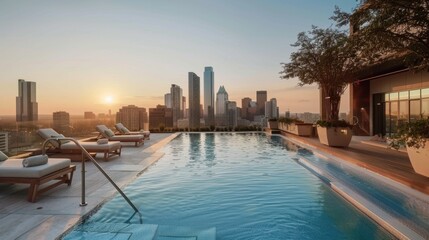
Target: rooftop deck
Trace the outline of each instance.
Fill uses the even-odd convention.
[[[72,185],[68,187],[65,185],[57,187],[43,194],[39,198],[36,203],[31,203],[26,200],[27,192],[29,185],[13,184],[0,184],[0,225],[1,239],[55,239],[77,223],[84,216],[92,211],[96,207],[113,197],[116,192],[114,188],[92,163],[87,161],[86,165],[86,201],[88,205],[80,208],[81,196],[81,162],[75,162],[73,163],[77,168],[73,177]],[[145,169],[160,158],[163,154],[156,151],[170,141],[177,134],[151,134],[151,139],[145,142],[144,146],[134,147],[134,144],[124,144],[121,157],[113,157],[106,161],[102,160],[102,153],[96,159],[121,189],[133,180]]]
[[[74,162],[77,167],[71,187],[61,186],[44,193],[35,204],[26,201],[28,185],[11,184],[0,184],[0,230],[2,239],[55,239],[76,224],[84,216],[114,196],[116,191],[91,162],[86,162],[86,200],[88,205],[84,207],[79,206],[81,199],[81,163]],[[303,147],[307,146],[325,152],[383,175],[426,194],[429,194],[429,179],[414,173],[406,153],[375,146],[368,145],[360,142],[366,138],[354,137],[348,148],[331,148],[320,144],[317,138],[298,137],[287,133],[288,137],[300,143]],[[151,134],[151,140],[145,142],[144,146],[134,148],[132,144],[124,146],[122,156],[112,158],[104,162],[101,155],[97,160],[118,185],[122,188],[132,181],[145,169],[164,155],[156,151],[174,138],[177,134]]]
[[[339,148],[331,147],[321,144],[317,138],[305,137],[301,137],[288,133],[282,132],[283,135],[300,143],[304,146],[307,145],[320,151],[325,152],[334,156],[370,170],[421,192],[429,195],[429,178],[425,177],[414,172],[409,159],[407,153],[403,151],[398,151],[388,148],[381,143],[367,144],[370,137],[364,137],[354,136],[348,148]]]

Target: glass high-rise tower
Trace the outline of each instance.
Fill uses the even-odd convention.
[[[199,128],[200,126],[200,79],[195,73],[191,72],[188,73],[189,99],[189,128],[192,129]]]
[[[18,95],[16,98],[16,122],[29,121],[38,121],[38,104],[36,101],[36,83],[34,82],[26,81],[22,79],[18,79]]]
[[[205,125],[208,126],[214,126],[215,124],[215,117],[214,112],[215,108],[214,97],[214,75],[213,68],[211,67],[205,67],[204,76],[204,113]]]

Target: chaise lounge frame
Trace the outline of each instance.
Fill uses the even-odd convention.
[[[26,184],[30,184],[30,187],[28,191],[28,195],[27,200],[34,203],[39,195],[47,191],[64,183],[70,186],[72,181],[74,171],[76,170],[76,165],[69,165],[71,166],[56,171],[41,177],[37,178],[12,177],[0,177],[0,183],[7,183]],[[56,182],[49,185],[43,188],[40,188],[40,185],[51,181],[53,180],[57,180]]]

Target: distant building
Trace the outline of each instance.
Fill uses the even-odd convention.
[[[258,91],[257,90],[256,95],[257,109],[258,107],[257,114],[260,115],[265,115],[265,102],[267,102],[267,91]]]
[[[220,87],[216,95],[216,125],[221,126],[226,126],[227,122],[226,116],[227,110],[228,93],[226,91],[224,87],[225,86],[220,86]]]
[[[250,105],[252,101],[251,98],[250,98],[247,97],[242,99],[241,116],[242,119],[252,120],[254,119],[249,119],[248,109],[250,108]]]
[[[215,108],[214,95],[214,75],[213,68],[211,67],[205,67],[204,76],[204,117],[206,126],[214,126],[215,124],[215,117],[214,112]]]
[[[166,108],[172,108],[172,104],[171,93],[168,93],[164,95],[164,104]]]
[[[237,105],[235,101],[227,101],[227,126],[230,127],[234,128],[237,127],[238,114],[239,114],[237,110]]]
[[[314,123],[320,120],[320,114],[316,113],[304,112],[305,113],[297,114],[298,118],[306,123]]]
[[[65,132],[70,130],[70,114],[64,111],[53,112],[53,127],[56,131],[61,132]]]
[[[125,126],[131,131],[138,131],[142,129],[144,129],[145,123],[149,122],[148,121],[148,118],[147,113],[145,108],[138,107],[134,105],[127,105],[129,106],[124,106],[117,112],[116,117],[116,121],[117,123],[121,123]]]
[[[291,114],[289,110],[285,112],[285,117],[287,118],[291,118]]]
[[[279,116],[278,111],[277,102],[276,98],[272,98],[271,100],[266,102],[265,105],[265,116],[267,119],[274,118],[278,118]]]
[[[149,108],[149,129],[160,129],[161,127],[168,128],[173,128],[172,108],[166,108],[165,106],[161,105],[157,105],[157,107],[155,108]]]
[[[18,95],[16,98],[16,122],[31,121],[38,121],[38,104],[36,101],[36,83],[34,82],[26,81],[22,79],[18,79]]]
[[[200,126],[200,78],[194,73],[189,71],[188,75],[189,97],[189,127],[193,129],[194,128],[199,128]]]
[[[9,151],[8,140],[8,133],[6,132],[0,132],[0,151],[4,152],[8,152]]]
[[[95,119],[96,117],[95,113],[91,112],[84,112],[84,119]]]
[[[186,105],[186,97],[184,96],[182,96],[182,118],[188,118],[188,113]]]
[[[176,127],[177,127],[177,122],[178,120],[183,118],[184,114],[183,102],[182,95],[182,89],[177,85],[176,84],[172,84],[170,89],[171,97],[171,102],[173,114],[173,126]]]

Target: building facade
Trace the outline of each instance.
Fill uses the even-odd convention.
[[[242,100],[241,117],[242,119],[246,119],[251,121],[253,121],[253,119],[250,120],[249,117],[248,110],[250,107],[251,102],[252,102],[251,98],[245,97],[247,98],[243,98]]]
[[[164,95],[164,104],[166,108],[172,108],[172,104],[171,93],[168,93]]]
[[[179,85],[173,84],[172,84],[170,89],[171,97],[171,102],[173,114],[173,126],[176,127],[177,127],[177,121],[180,119],[182,119],[184,114],[183,113],[184,109],[183,108],[182,90]]]
[[[237,105],[235,101],[227,101],[226,107],[227,109],[226,116],[227,114],[227,126],[231,128],[233,128],[237,127],[237,124],[239,113],[237,110]]]
[[[26,81],[22,79],[18,79],[18,95],[16,98],[16,122],[31,121],[38,121],[38,104],[36,100],[36,83],[34,82]]]
[[[215,109],[214,92],[214,75],[213,68],[211,67],[205,67],[204,76],[204,115],[205,125],[208,126],[214,126],[215,124],[215,117],[214,113]]]
[[[216,125],[219,126],[226,126],[227,124],[227,118],[226,113],[227,115],[227,110],[228,94],[225,89],[224,86],[220,86],[220,87],[216,95]]]
[[[265,115],[265,102],[267,102],[267,91],[258,91],[256,92],[256,96],[257,110],[257,114],[260,115]]]
[[[139,131],[145,128],[145,124],[149,123],[148,122],[148,115],[145,108],[138,107],[134,105],[127,105],[129,106],[124,106],[120,109],[119,110],[116,115],[116,121],[117,123],[121,123],[125,126],[131,131]]]
[[[151,129],[173,128],[172,108],[167,108],[167,107],[163,105],[157,105],[157,107],[155,108],[149,108],[149,129]]]
[[[278,118],[279,116],[279,110],[277,106],[277,102],[276,98],[273,98],[271,99],[265,103],[265,116],[267,119],[274,118]]]
[[[58,132],[66,132],[70,130],[70,114],[64,111],[53,112],[53,128]]]
[[[194,129],[199,128],[200,126],[200,78],[194,73],[189,71],[188,75],[189,97],[188,96],[189,102],[189,128]]]
[[[95,113],[91,112],[84,112],[84,119],[95,119],[96,117]]]

